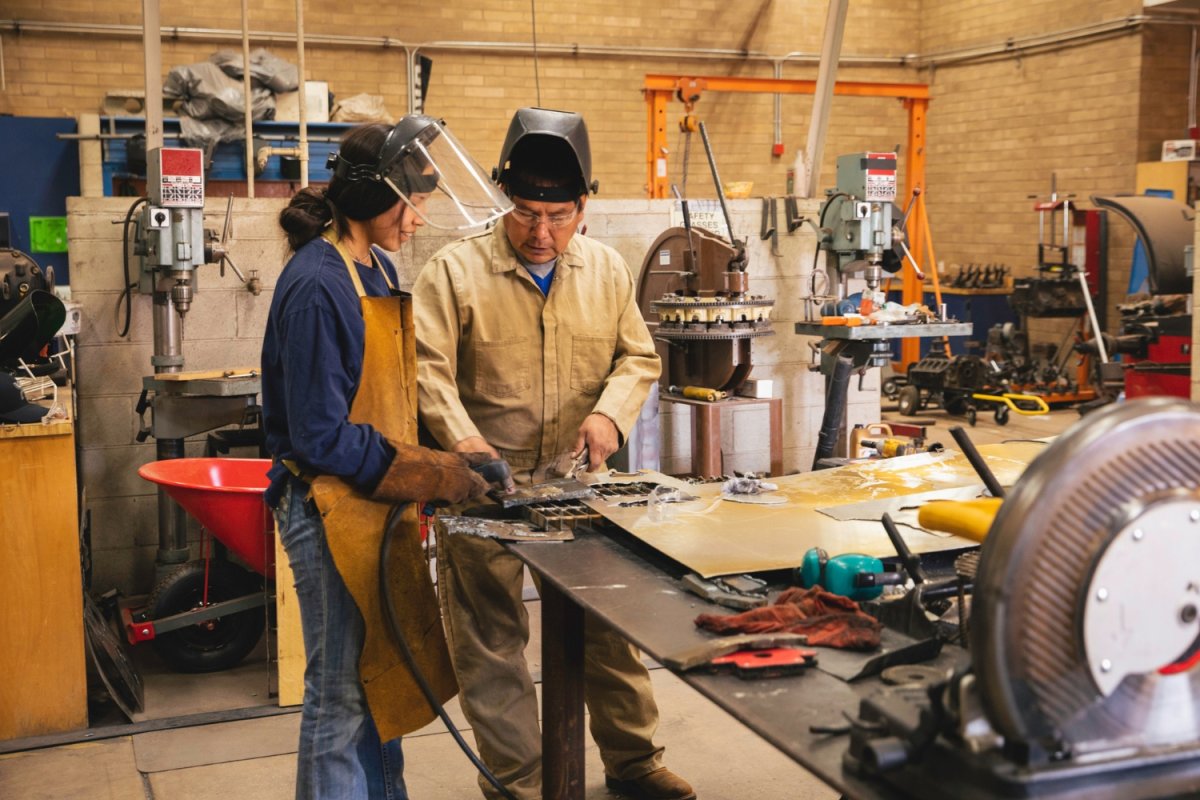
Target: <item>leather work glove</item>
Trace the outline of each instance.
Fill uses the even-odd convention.
[[[458,504],[485,494],[489,489],[489,483],[472,468],[468,459],[463,455],[434,450],[420,446],[390,442],[396,453],[386,472],[370,495],[371,500],[393,503],[423,501],[438,504]]]
[[[504,494],[511,494],[516,490],[510,466],[505,460],[487,452],[467,452],[456,454],[463,458],[473,470],[483,477],[490,484],[492,488]]]

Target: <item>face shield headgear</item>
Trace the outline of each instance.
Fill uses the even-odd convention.
[[[334,153],[329,156],[327,166],[335,176],[351,182],[366,180],[380,182],[391,188],[421,219],[432,227],[448,230],[462,230],[482,226],[506,214],[512,207],[510,202],[495,186],[440,120],[420,115],[407,115],[400,120],[388,135],[381,149],[378,161],[373,165],[354,165]],[[450,215],[430,215],[425,207],[426,197],[439,192],[452,203]]]

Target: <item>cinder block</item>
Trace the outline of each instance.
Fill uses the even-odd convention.
[[[153,339],[152,305],[150,297],[134,294],[130,302],[131,320],[126,338],[119,336],[120,328],[125,326],[126,315],[125,304],[118,291],[102,292],[74,290],[75,284],[72,280],[72,299],[82,306],[82,322],[77,341],[78,347],[91,347],[104,345],[123,346],[131,344],[150,345]]]
[[[91,511],[92,533],[92,546],[94,551],[108,551],[137,548],[158,545],[158,499],[156,494],[129,497],[88,499],[88,506]]]
[[[231,339],[185,340],[183,351],[185,359],[185,371],[197,371],[249,367],[256,368],[261,365],[262,340],[257,338]]]
[[[94,592],[101,593],[115,587],[126,596],[147,595],[153,590],[155,583],[154,565],[157,549],[155,545],[97,550],[93,552],[93,566],[92,587]]]
[[[136,396],[132,395],[80,396],[76,431],[78,446],[85,451],[92,448],[104,448],[132,444],[138,428],[137,418],[134,409]]]
[[[152,494],[156,491],[154,485],[141,478],[136,472],[140,467],[157,459],[155,447],[152,439],[143,444],[134,444],[132,438],[121,446],[101,446],[84,448],[80,453],[80,464],[89,499],[117,499]]]
[[[748,408],[734,408],[730,415],[732,424],[726,427],[731,428],[731,440],[728,451],[737,453],[759,451],[764,451],[769,454],[770,446],[769,423],[769,407],[765,404],[760,407]]]
[[[148,344],[127,344],[87,346],[81,343],[77,350],[78,383],[81,396],[139,393],[142,387],[142,377],[154,373],[151,363],[152,347]]]
[[[262,340],[265,335],[270,307],[273,297],[273,291],[264,291],[258,297],[246,292],[239,292],[234,297],[236,304],[236,334],[238,338],[245,338]]]

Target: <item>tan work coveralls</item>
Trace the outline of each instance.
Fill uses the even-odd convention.
[[[634,279],[619,253],[577,234],[559,258],[550,292],[545,297],[519,262],[501,224],[492,230],[444,247],[425,265],[414,287],[421,419],[447,449],[468,436],[482,436],[508,460],[518,483],[537,481],[574,445],[583,418],[596,411],[610,417],[626,438],[660,372],[660,362],[637,304]],[[461,690],[460,702],[473,728],[482,758],[510,790],[523,800],[541,797],[541,751],[536,694],[523,653],[529,637],[527,613],[522,602],[523,564],[494,540],[460,536],[438,538],[439,588],[447,634]],[[659,719],[648,675],[634,647],[598,620],[588,616],[585,634],[585,694],[592,732],[608,774],[623,781],[640,777],[660,767],[662,750],[651,741]],[[499,796],[484,780],[479,781],[485,797]]]
[[[379,568],[383,535],[393,506],[367,498],[340,478],[324,475],[311,480],[311,494],[322,516],[327,542],[335,564],[365,621],[365,641],[358,665],[368,704],[382,742],[419,729],[436,717],[387,630],[380,592]],[[403,443],[416,444],[416,363],[411,300],[408,296],[368,297],[345,248],[328,236],[341,253],[360,299],[365,326],[365,338],[362,373],[349,413],[350,422],[373,425],[386,439]],[[399,520],[389,564],[390,592],[400,627],[421,670],[441,703],[455,696],[456,687],[426,559],[423,555],[416,504],[410,504]]]

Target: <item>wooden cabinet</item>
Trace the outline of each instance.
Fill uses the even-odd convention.
[[[87,727],[87,699],[73,422],[63,421],[49,424],[0,425],[0,740],[54,733]]]

